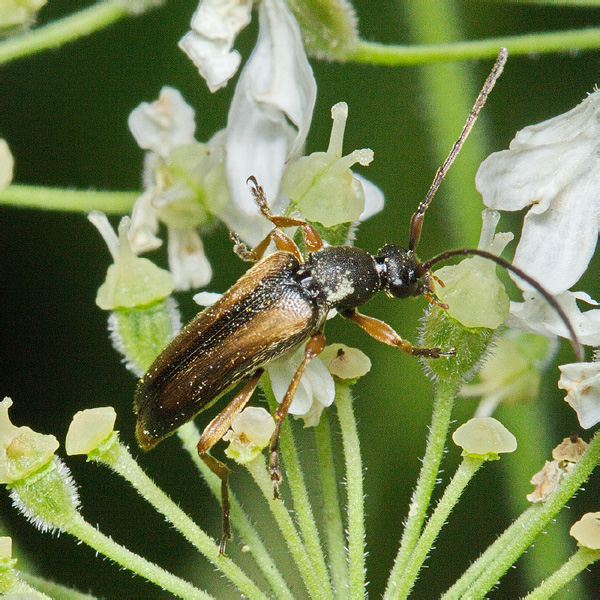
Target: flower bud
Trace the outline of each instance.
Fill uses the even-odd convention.
[[[575,538],[579,545],[594,550],[600,550],[600,512],[594,513],[587,513],[577,522],[571,527],[570,532],[571,536]]]
[[[37,433],[25,426],[17,427],[12,424],[8,415],[8,410],[13,403],[11,399],[7,397],[0,403],[0,483],[11,484],[23,479],[41,469],[52,460],[59,444],[54,436]]]
[[[113,407],[101,407],[93,409],[88,409],[77,412],[74,416],[69,428],[66,438],[65,446],[67,455],[88,454],[97,448],[101,444],[106,441],[113,431],[116,418],[116,413]]]
[[[233,418],[231,428],[222,439],[231,442],[225,451],[227,456],[241,464],[250,462],[268,445],[275,430],[275,421],[268,411],[260,407],[248,407]]]
[[[319,356],[319,357],[331,374],[340,379],[355,380],[366,374],[371,369],[371,362],[367,355],[360,350],[356,348],[349,347],[343,344],[332,344],[327,346]]]
[[[349,168],[357,162],[366,167],[373,159],[373,153],[371,149],[356,150],[347,156],[342,156],[342,147],[348,109],[346,103],[338,103],[332,109],[333,126],[327,152],[316,152],[288,164],[282,179],[282,188],[284,192],[309,221],[319,223],[328,228],[344,223],[357,221],[363,212],[365,205],[365,194],[362,183],[355,177]]]
[[[474,417],[456,429],[452,437],[453,441],[459,446],[463,448],[463,455],[474,455],[478,457],[482,457],[488,460],[497,460],[500,453],[510,453],[517,449],[517,442],[515,436],[511,433],[498,421],[492,417]]]

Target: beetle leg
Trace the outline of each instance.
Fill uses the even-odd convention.
[[[357,324],[372,337],[378,341],[391,346],[397,347],[404,352],[408,353],[415,356],[421,356],[431,358],[439,358],[443,356],[451,356],[456,354],[456,350],[452,349],[445,351],[437,347],[431,348],[427,348],[415,346],[408,341],[404,339],[390,326],[386,323],[382,321],[372,317],[364,315],[355,310],[340,313],[345,317]]]
[[[325,346],[325,336],[320,332],[313,335],[306,344],[303,360],[296,371],[292,380],[281,403],[273,415],[276,425],[270,444],[270,464],[271,476],[274,486],[274,497],[279,499],[279,484],[282,479],[280,470],[279,449],[279,442],[282,424],[287,414],[303,373],[311,360],[320,354]]]
[[[199,456],[209,468],[221,481],[222,519],[222,537],[219,547],[219,554],[224,554],[226,541],[231,538],[230,509],[228,486],[228,479],[231,469],[221,461],[208,454],[209,449],[221,439],[228,430],[234,417],[242,411],[252,395],[264,370],[261,368],[256,371],[246,385],[231,401],[207,426],[204,430],[197,445]]]
[[[302,233],[306,247],[309,252],[314,252],[320,250],[323,246],[323,242],[319,234],[312,225],[301,219],[285,216],[274,215],[268,205],[264,190],[258,183],[254,176],[250,176],[247,181],[251,182],[252,185],[251,190],[255,200],[263,216],[268,219],[274,224],[276,228],[289,227],[301,227]],[[278,246],[279,251],[285,249]],[[274,240],[276,244],[278,240]]]

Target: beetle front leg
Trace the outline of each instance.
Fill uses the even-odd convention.
[[[440,347],[428,348],[415,346],[408,341],[404,339],[390,326],[386,323],[378,319],[364,315],[355,310],[343,312],[341,314],[358,325],[372,337],[378,341],[398,348],[402,351],[415,356],[421,356],[429,358],[439,358],[443,356],[452,356],[456,354],[456,350],[453,348],[444,352]]]
[[[286,416],[302,376],[310,361],[321,353],[325,346],[325,336],[319,332],[311,337],[306,345],[303,360],[296,371],[292,380],[281,403],[273,415],[276,425],[270,444],[270,465],[271,477],[274,487],[274,498],[280,498],[279,489],[279,484],[282,480],[280,469],[279,444],[282,423]]]
[[[208,451],[220,440],[230,428],[233,418],[243,410],[256,388],[264,370],[261,368],[256,371],[246,385],[231,401],[204,429],[197,446],[199,456],[208,467],[221,480],[222,520],[222,537],[219,547],[219,554],[224,555],[226,541],[231,538],[230,511],[228,484],[228,477],[232,471],[224,463],[210,455]]]

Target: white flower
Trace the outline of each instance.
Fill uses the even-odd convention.
[[[233,44],[237,35],[250,21],[253,0],[201,0],[200,4],[192,18],[191,25],[192,30],[185,35],[179,43],[180,48],[186,53],[198,68],[201,76],[205,79],[212,93],[226,85],[230,78],[236,73],[241,60],[238,52],[232,50]]]
[[[144,191],[134,205],[129,238],[133,251],[139,253],[153,250],[163,243],[157,235],[160,220],[166,223],[169,235],[168,253],[170,269],[174,277],[176,289],[183,290],[206,285],[211,279],[212,271],[196,228],[210,218],[202,202],[205,191],[204,179],[208,172],[222,161],[222,153],[195,141],[195,120],[194,111],[185,101],[178,91],[169,87],[163,87],[157,102],[143,103],[130,114],[129,126],[140,147],[147,150],[144,171]]]
[[[300,381],[289,410],[290,414],[305,418],[305,426],[312,426],[318,424],[322,410],[332,404],[335,397],[335,386],[332,376],[318,357],[310,361]],[[304,357],[304,344],[300,348],[270,363],[266,367],[270,377],[272,389],[277,401],[281,403],[296,371]]]
[[[250,462],[268,445],[275,430],[275,421],[268,411],[261,407],[252,407],[247,407],[233,418],[230,430],[223,436],[223,440],[231,443],[225,451],[226,455],[242,464]]]
[[[505,322],[507,326],[531,333],[535,333],[551,338],[555,336],[569,338],[570,335],[564,323],[558,314],[538,292],[524,291],[524,303],[512,302],[510,313]],[[573,327],[581,344],[592,346],[600,346],[600,309],[593,309],[582,313],[577,305],[578,300],[594,305],[599,305],[589,295],[583,292],[570,292],[566,291],[554,297],[562,307]]]
[[[600,422],[600,362],[584,363],[579,362],[560,366],[561,376],[558,383],[558,387],[567,391],[566,401],[577,413],[580,424],[583,428],[588,429]]]
[[[476,184],[486,206],[500,210],[516,211],[531,206],[525,218],[521,237],[513,263],[527,272],[553,294],[559,294],[571,288],[585,271],[596,247],[600,222],[600,91],[595,91],[571,111],[518,132],[509,149],[493,154],[482,163],[476,176]]]
[[[316,83],[304,49],[298,25],[282,0],[262,0],[259,9],[259,33],[257,43],[240,76],[228,115],[226,150],[226,166],[230,195],[234,204],[240,208],[245,217],[243,225],[226,213],[222,216],[227,224],[238,232],[243,239],[252,244],[259,242],[271,226],[258,214],[258,209],[246,183],[248,177],[253,174],[263,188],[275,213],[280,213],[287,202],[280,192],[281,177],[287,161],[299,156],[303,148],[310,125],[316,97]],[[248,217],[255,217],[249,223]]]
[[[517,134],[507,150],[493,154],[483,162],[476,175],[476,184],[487,207],[513,211],[531,206],[525,218],[521,237],[515,254],[514,263],[554,295],[567,314],[583,344],[600,345],[600,311],[596,309],[582,313],[577,306],[577,300],[598,304],[585,293],[567,291],[580,279],[595,251],[600,223],[600,91],[596,91],[571,111],[539,124],[525,128]],[[557,335],[569,337],[564,324],[538,293],[516,277],[515,282],[524,292],[524,303],[512,303],[506,325],[550,337]]]
[[[196,125],[194,109],[187,104],[179,91],[171,87],[165,86],[161,90],[158,100],[152,103],[144,102],[131,112],[128,119],[129,127],[139,146],[144,149],[154,151],[166,160],[171,150],[175,147],[193,143]]]

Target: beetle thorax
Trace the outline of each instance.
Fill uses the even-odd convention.
[[[328,309],[348,310],[358,307],[372,298],[381,288],[381,284],[377,266],[372,256],[367,252],[359,248],[347,246],[338,246],[325,248],[312,254],[307,261],[299,268],[298,275],[301,285],[307,289],[316,300]]]

